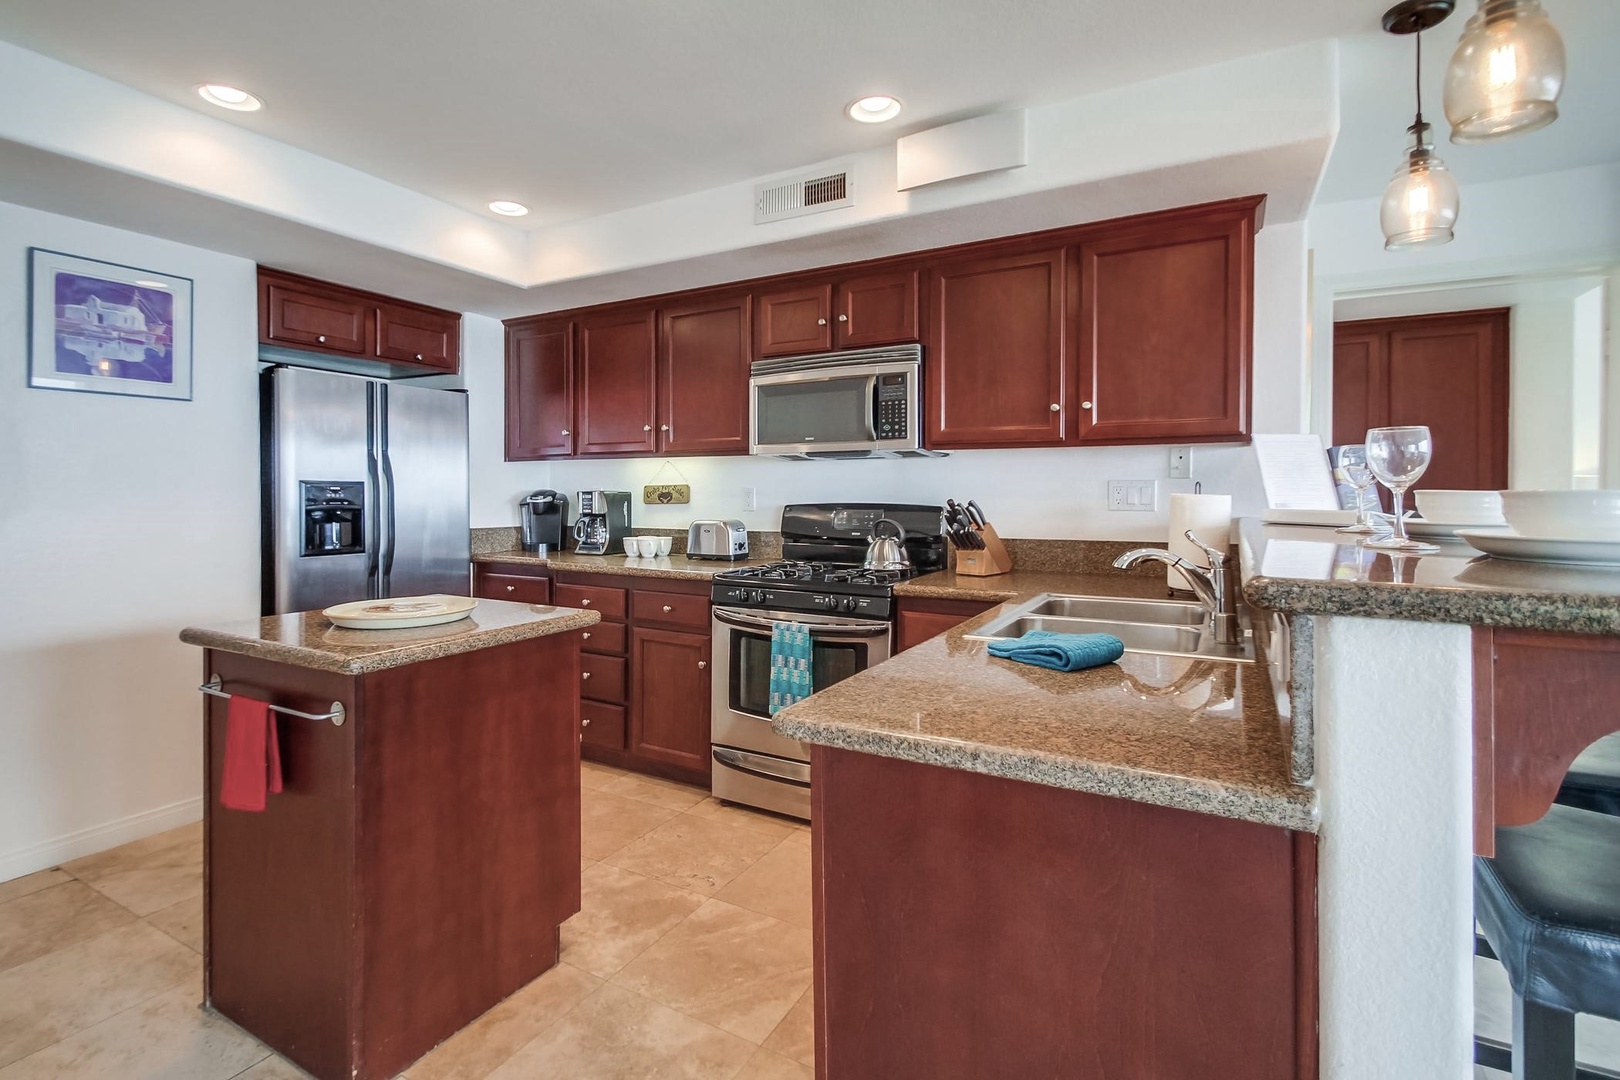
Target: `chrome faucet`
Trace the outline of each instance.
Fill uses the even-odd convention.
[[[1236,646],[1242,643],[1243,634],[1236,602],[1235,585],[1236,576],[1232,571],[1229,554],[1218,550],[1205,543],[1190,528],[1184,535],[1204,552],[1211,565],[1206,569],[1164,549],[1154,548],[1133,549],[1117,557],[1113,565],[1120,569],[1128,569],[1147,561],[1162,562],[1178,571],[1198,598],[1209,610],[1215,642],[1220,645]]]

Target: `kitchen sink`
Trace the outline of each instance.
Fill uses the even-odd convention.
[[[1119,637],[1128,652],[1247,663],[1255,660],[1252,633],[1245,628],[1242,644],[1230,646],[1215,644],[1206,609],[1198,603],[1042,594],[964,636],[972,640],[995,640],[1017,638],[1030,631],[1039,630],[1076,634],[1105,633]]]

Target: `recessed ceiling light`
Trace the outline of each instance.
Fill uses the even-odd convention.
[[[210,103],[231,110],[248,112],[259,110],[264,104],[259,98],[239,88],[222,84],[201,84],[196,88],[199,96]]]
[[[865,123],[876,123],[889,120],[898,115],[902,107],[899,99],[886,95],[873,95],[860,98],[850,103],[846,109],[847,114],[854,120]]]
[[[488,206],[491,211],[504,216],[517,217],[529,214],[529,207],[517,202],[506,200],[497,200],[489,203]]]

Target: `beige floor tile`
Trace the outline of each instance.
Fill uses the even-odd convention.
[[[710,797],[706,790],[689,785],[652,777],[632,775],[624,775],[610,781],[599,790],[677,810],[686,810]]]
[[[141,1002],[182,984],[189,985],[200,977],[201,958],[160,931],[142,922],[136,922],[0,973],[0,1065],[7,1064],[68,1037]]]
[[[813,1080],[814,1072],[812,1068],[762,1048],[753,1055],[734,1080]]]
[[[713,819],[682,814],[664,823],[605,858],[610,864],[657,879],[676,887],[712,896],[781,842],[780,838],[764,832]]]
[[[197,1007],[201,994],[200,983],[189,983],[149,999],[0,1070],[0,1080],[101,1080],[118,1077],[176,1080],[228,1080],[266,1057],[270,1050],[232,1023]]]
[[[717,900],[710,900],[621,971],[610,981],[758,1044],[769,1036],[812,983],[811,932]]]
[[[604,978],[613,975],[704,903],[701,896],[601,862],[581,874],[582,909],[561,927],[563,961]]]
[[[814,989],[807,989],[801,997],[763,1044],[765,1048],[807,1066],[814,1066]]]
[[[599,789],[625,774],[591,762],[581,762],[581,787],[588,790]]]
[[[754,1051],[752,1044],[627,990],[606,984],[540,1035],[490,1076],[490,1080],[550,1080],[732,1080]]]
[[[812,898],[809,848],[787,838],[718,892],[718,899],[806,928],[812,925]]]
[[[147,921],[183,944],[199,953],[203,952],[203,898],[200,894],[158,911],[147,917]]]
[[[601,980],[570,965],[559,964],[500,1003],[408,1068],[409,1080],[482,1080],[600,986]]]
[[[72,876],[59,868],[50,868],[25,876],[0,883],[0,904],[72,880]]]
[[[232,1078],[232,1080],[314,1080],[309,1074],[279,1056],[273,1054],[263,1061]]]
[[[145,916],[202,893],[202,838],[200,824],[187,826],[66,864],[62,867],[79,879],[138,915]]]
[[[68,879],[62,883],[0,904],[0,972],[136,921],[130,912],[82,883]]]
[[[755,829],[780,838],[785,837],[796,831],[797,823],[792,819],[728,804],[711,797],[685,811],[689,814]]]
[[[582,856],[600,860],[612,854],[676,815],[677,811],[624,797],[587,789],[582,794]]]

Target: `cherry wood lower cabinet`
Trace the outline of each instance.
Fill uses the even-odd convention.
[[[985,601],[900,597],[896,601],[896,623],[894,652],[898,653],[946,632],[963,622],[1001,604],[1000,600]]]
[[[344,725],[275,714],[285,786],[260,814],[219,807],[228,702],[206,698],[204,976],[206,1003],[321,1080],[380,1080],[398,1075],[412,1061],[548,969],[558,960],[558,925],[580,909],[580,809],[576,695],[536,693],[535,671],[548,672],[567,684],[579,669],[578,635],[569,632],[358,676],[338,675],[207,649],[204,670],[223,679],[223,688],[318,714],[338,700],[348,711]]]
[[[631,629],[631,661],[634,689],[630,725],[632,754],[705,776],[710,772],[710,635],[637,626]],[[694,709],[693,702],[702,702],[701,710]],[[696,722],[699,710],[703,722]]]
[[[817,746],[812,751],[816,1075],[823,1080],[1002,1080],[1059,1077],[1069,1080],[1313,1080],[1317,1076],[1316,845],[1311,835],[1189,812]]]

